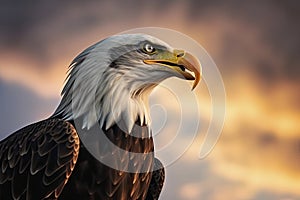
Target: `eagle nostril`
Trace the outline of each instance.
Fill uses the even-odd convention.
[[[184,53],[181,53],[177,54],[177,57],[183,57],[184,55]]]
[[[176,57],[180,58],[178,57],[183,57],[185,53],[183,50],[174,50],[174,54],[176,55]]]

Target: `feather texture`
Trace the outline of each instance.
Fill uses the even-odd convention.
[[[86,148],[79,140],[77,133],[74,127],[71,123],[58,119],[48,119],[43,121],[30,125],[12,134],[12,135],[0,142],[0,199],[11,200],[20,200],[25,199],[29,200],[50,199],[66,200],[67,199],[95,199],[112,200],[116,199],[125,200],[130,199],[143,200],[147,197],[151,196],[153,200],[158,198],[164,178],[164,171],[157,174],[157,171],[152,172],[153,167],[157,167],[157,159],[154,158],[154,154],[147,153],[153,153],[154,149],[153,141],[150,135],[148,127],[135,124],[133,131],[138,132],[133,134],[144,137],[134,137],[123,131],[116,124],[104,132],[106,137],[115,145],[121,149],[125,150],[126,154],[119,154],[118,151],[109,151],[103,141],[96,140],[93,144],[100,150],[105,152],[104,157],[114,157],[116,165],[127,166],[128,168],[143,169],[145,173],[123,171],[111,168],[98,161]],[[136,157],[136,153],[144,155]],[[157,180],[160,180],[161,184],[157,184]]]
[[[71,174],[77,160],[79,149],[79,139],[75,129],[70,123],[57,119],[49,119],[28,126],[14,133],[4,140],[0,142],[0,162],[1,166],[0,175],[0,199],[10,200],[25,199],[30,199],[34,200],[41,199],[54,199],[58,197]]]
[[[113,144],[122,149],[127,153],[119,154],[119,151],[105,149],[107,148],[103,141],[93,139],[89,144],[102,151],[101,157],[113,158],[117,165],[126,166],[129,168],[144,169],[145,173],[133,173],[114,169],[101,163],[91,155],[84,145],[81,144],[80,153],[76,166],[59,199],[91,199],[112,200],[116,199],[125,200],[134,199],[139,200],[143,200],[147,197],[148,190],[152,176],[152,172],[154,161],[154,154],[146,154],[149,153],[153,153],[154,149],[153,140],[151,137],[144,138],[134,137],[123,131],[116,125],[111,127],[111,128],[104,132],[106,136]],[[135,124],[133,131],[137,131],[142,135],[150,135],[148,127]],[[138,156],[134,153],[144,154],[145,155],[143,160]],[[87,136],[92,135],[87,132]]]

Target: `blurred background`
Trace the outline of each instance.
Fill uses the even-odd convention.
[[[300,34],[300,1],[208,1],[197,0],[175,1],[135,1],[131,0],[115,1],[8,1],[0,0],[0,137],[4,138],[12,132],[32,122],[48,117],[58,105],[68,65],[75,56],[88,46],[108,36],[136,27],[155,26],[174,29],[190,36],[205,48],[217,65],[223,78],[227,96],[226,118],[221,137],[210,155],[204,159],[198,160],[199,146],[202,142],[207,125],[203,124],[194,143],[182,157],[167,168],[167,178],[161,199],[222,200],[227,199],[248,200],[285,200],[300,199]],[[196,90],[203,116],[209,118],[209,97],[203,81]]]

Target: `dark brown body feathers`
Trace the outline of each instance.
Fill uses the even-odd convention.
[[[148,169],[142,173],[132,173],[111,168],[98,161],[87,149],[80,140],[77,132],[72,123],[58,119],[48,119],[43,121],[30,125],[14,133],[10,136],[0,142],[0,199],[8,200],[15,199],[25,199],[29,200],[50,199],[69,200],[67,199],[98,200],[105,200],[116,199],[121,200],[132,199],[149,200],[158,198],[162,188],[164,180],[164,170],[162,165],[154,156],[154,148],[153,141],[151,137],[142,138],[130,136],[124,132],[115,125],[104,132],[107,138],[120,148],[128,152],[128,159],[124,158],[124,155],[116,155],[116,152],[110,151],[105,151],[105,145],[98,141],[94,141],[95,145],[104,152],[108,152],[104,156],[112,156],[123,165]],[[132,152],[139,153],[147,155],[142,163],[129,153]],[[137,131],[148,132],[148,127],[144,126],[140,126]],[[158,170],[152,172],[153,167]]]

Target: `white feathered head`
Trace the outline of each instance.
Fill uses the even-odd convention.
[[[190,54],[182,50],[178,50],[174,49],[164,42],[151,36],[143,34],[125,34],[121,35],[115,35],[105,39],[93,45],[85,50],[75,58],[71,64],[66,84],[62,92],[63,97],[61,102],[53,116],[62,118],[68,120],[73,120],[82,116],[83,122],[83,128],[89,128],[99,122],[101,128],[108,129],[114,124],[122,120],[125,124],[129,134],[135,122],[139,122],[142,126],[150,124],[150,118],[148,102],[148,97],[153,88],[162,81],[173,76],[189,80],[195,80],[193,88],[198,84],[201,74],[201,69],[200,64],[197,59]]]

